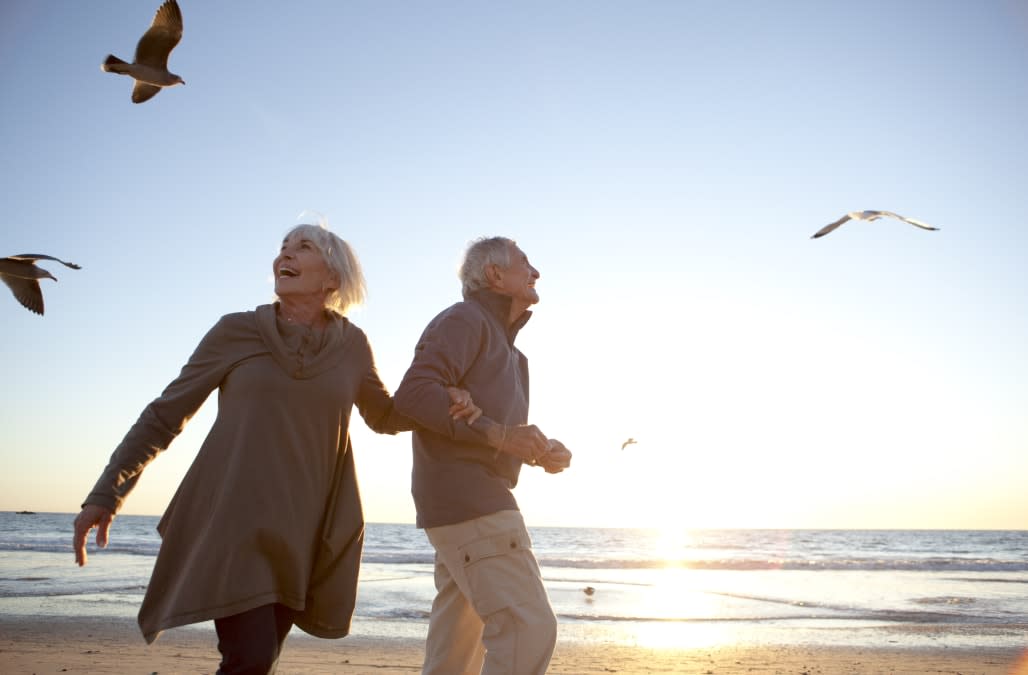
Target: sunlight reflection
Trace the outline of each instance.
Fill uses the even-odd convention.
[[[706,592],[700,585],[701,580],[694,571],[678,566],[682,564],[681,556],[670,558],[674,566],[655,571],[652,584],[643,600],[646,606],[641,614],[655,620],[637,623],[633,628],[636,643],[642,646],[654,648],[711,646],[731,642],[734,632],[723,621],[711,621],[715,617],[723,616],[724,597]]]
[[[725,599],[723,595],[710,593],[704,582],[709,576],[688,567],[694,559],[696,543],[688,528],[678,523],[667,523],[653,531],[652,546],[655,559],[662,561],[662,568],[653,570],[651,585],[642,600],[646,608],[639,613],[655,620],[636,623],[632,628],[634,642],[640,646],[651,648],[684,648],[707,647],[728,644],[735,640],[737,632],[730,623],[712,619],[724,616]]]
[[[666,569],[659,572],[646,598],[647,615],[663,620],[700,620],[721,615],[722,597],[708,593],[697,587],[697,580],[691,570],[680,569]]]
[[[666,525],[657,530],[653,546],[658,560],[663,560],[666,567],[681,566],[686,559],[686,551],[693,543],[689,532],[685,527],[678,525]]]
[[[687,649],[723,646],[735,642],[735,631],[729,626],[721,622],[655,622],[636,625],[635,642],[638,646],[654,649],[666,649],[670,648]]]

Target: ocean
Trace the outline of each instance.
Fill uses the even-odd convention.
[[[1028,531],[782,530],[688,530],[665,532],[643,529],[529,527],[534,546],[560,627],[560,640],[660,647],[712,647],[728,644],[807,644],[851,646],[1028,647]],[[160,543],[154,516],[119,516],[112,527],[109,547],[99,551],[90,539],[88,566],[77,568],[71,546],[73,514],[21,514],[0,512],[0,613],[7,616],[135,617]],[[433,594],[432,550],[423,534],[412,525],[369,523],[367,531],[353,634],[424,639]],[[213,630],[209,622],[189,629]]]

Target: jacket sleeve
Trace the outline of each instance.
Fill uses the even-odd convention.
[[[135,486],[144,469],[159,453],[167,448],[226,375],[232,364],[229,354],[227,317],[223,317],[203,338],[177,378],[168,385],[160,396],[147,406],[113,453],[104,471],[83,503],[100,505],[117,512],[122,507],[124,500]]]
[[[450,439],[483,445],[487,445],[485,431],[493,421],[482,415],[472,427],[461,420],[454,421],[449,414],[450,400],[446,386],[461,387],[464,376],[472,366],[479,352],[482,336],[482,327],[462,316],[444,314],[431,323],[418,342],[412,362],[394,395],[395,404],[400,412],[414,419],[417,424]]]
[[[377,369],[372,361],[369,369],[361,382],[355,403],[366,424],[377,433],[390,434],[412,430],[415,426],[414,420],[400,413],[395,407],[393,398],[389,393],[378,374]]]

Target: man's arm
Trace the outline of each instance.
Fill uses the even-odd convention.
[[[393,396],[394,404],[399,412],[412,419],[419,425],[448,438],[479,444],[489,444],[489,434],[495,435],[498,424],[483,414],[471,425],[453,419],[449,412],[451,398],[448,387],[462,388],[461,381],[474,359],[478,344],[478,336],[472,325],[456,317],[448,317],[433,323],[428,327],[416,346],[414,360]]]
[[[413,419],[420,425],[436,433],[452,439],[484,446],[483,451],[506,452],[530,462],[546,453],[548,444],[544,435],[533,425],[505,425],[489,417],[485,412],[471,424],[452,418],[448,413],[450,398],[447,387],[462,387],[464,376],[472,366],[479,351],[482,338],[481,327],[461,316],[441,316],[429,326],[419,340],[412,363],[394,395],[394,402],[399,412]]]

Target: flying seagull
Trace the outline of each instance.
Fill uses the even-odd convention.
[[[931,226],[923,222],[902,216],[889,211],[877,210],[866,210],[860,211],[849,212],[836,221],[825,226],[815,233],[811,238],[817,238],[826,235],[851,219],[856,220],[873,221],[883,217],[889,217],[897,219],[926,230],[938,230],[939,228]]]
[[[36,260],[53,260],[59,262],[72,269],[81,269],[79,265],[61,260],[51,256],[39,254],[22,254],[0,259],[0,278],[11,290],[17,300],[29,310],[40,315],[44,315],[44,305],[42,293],[38,281],[44,277],[58,281],[50,272],[35,265]]]
[[[621,447],[623,451],[627,446],[632,444],[636,444],[638,442],[633,438],[628,438],[628,439],[624,441]]]
[[[148,100],[160,92],[162,88],[186,83],[181,77],[168,71],[167,66],[168,57],[182,37],[183,25],[181,12],[176,0],[166,0],[157,11],[151,25],[138,42],[133,63],[127,63],[110,53],[100,68],[105,72],[110,72],[131,76],[135,81],[132,93],[132,101],[138,104]]]

